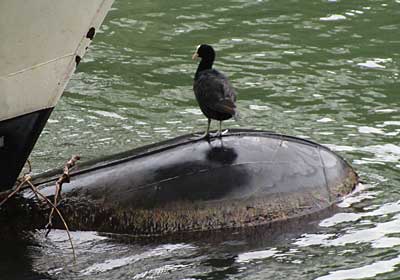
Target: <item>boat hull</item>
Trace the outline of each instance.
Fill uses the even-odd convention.
[[[308,215],[327,209],[339,201],[354,188],[358,180],[357,174],[342,158],[323,146],[297,138],[267,132],[243,130],[232,132],[221,139],[201,140],[197,141],[191,140],[189,135],[81,165],[71,176],[71,183],[63,185],[63,200],[60,206],[72,229],[89,230],[136,235],[164,235],[185,232],[193,232],[248,227],[268,224]],[[55,181],[58,176],[56,172],[40,176],[34,181],[48,197],[53,197]]]
[[[0,47],[0,166],[0,191],[8,189],[13,185],[24,163],[29,155],[51,112],[56,105],[77,65],[82,58],[100,25],[111,6],[113,0],[61,0],[56,2],[49,0],[28,1],[16,0],[2,0],[0,4],[0,36],[2,40]]]
[[[0,122],[0,171],[1,169],[0,178],[0,190],[12,186],[17,178],[37,140],[53,109],[50,108],[27,114]]]

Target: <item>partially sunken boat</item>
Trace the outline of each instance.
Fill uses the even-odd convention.
[[[164,235],[185,232],[193,232],[237,228],[270,224],[312,214],[331,207],[352,191],[358,180],[356,173],[342,158],[325,147],[310,141],[269,132],[246,130],[234,130],[220,139],[216,138],[209,142],[204,140],[191,140],[192,134],[79,165],[71,174],[71,183],[63,185],[62,192],[63,199],[59,207],[66,218],[71,229],[80,230],[94,230],[104,232],[138,235]],[[34,183],[46,197],[53,197],[55,193],[55,183],[63,170],[48,173],[35,178]],[[32,193],[27,192],[23,195],[30,200],[36,198]]]

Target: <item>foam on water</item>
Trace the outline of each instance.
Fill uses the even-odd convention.
[[[316,278],[315,280],[336,280],[357,279],[361,279],[370,278],[389,272],[395,271],[398,264],[400,264],[400,255],[396,257],[389,260],[381,261],[376,262],[371,264],[356,268],[351,269],[339,270],[331,272],[328,275]]]

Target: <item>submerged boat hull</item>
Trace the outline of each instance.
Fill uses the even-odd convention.
[[[358,180],[357,174],[353,170],[342,158],[323,146],[302,139],[261,131],[240,130],[231,132],[220,139],[213,139],[209,142],[202,140],[190,140],[191,134],[164,142],[129,151],[125,153],[83,164],[71,174],[71,183],[63,185],[63,200],[60,206],[72,229],[99,231],[140,235],[162,235],[180,232],[191,232],[262,225],[307,215],[326,209],[341,200],[343,196],[351,192]],[[49,198],[54,195],[54,187],[58,172],[44,174],[35,179],[35,183]],[[34,198],[29,192],[26,196]]]

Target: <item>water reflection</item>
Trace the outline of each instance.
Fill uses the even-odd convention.
[[[3,279],[29,279],[33,280],[48,279],[52,279],[47,275],[46,271],[38,272],[34,269],[34,260],[33,254],[37,254],[39,251],[34,248],[38,245],[36,241],[32,240],[27,236],[26,239],[16,238],[14,239],[9,237],[5,238],[4,237],[0,240],[0,244],[3,253],[0,254],[0,273]]]

